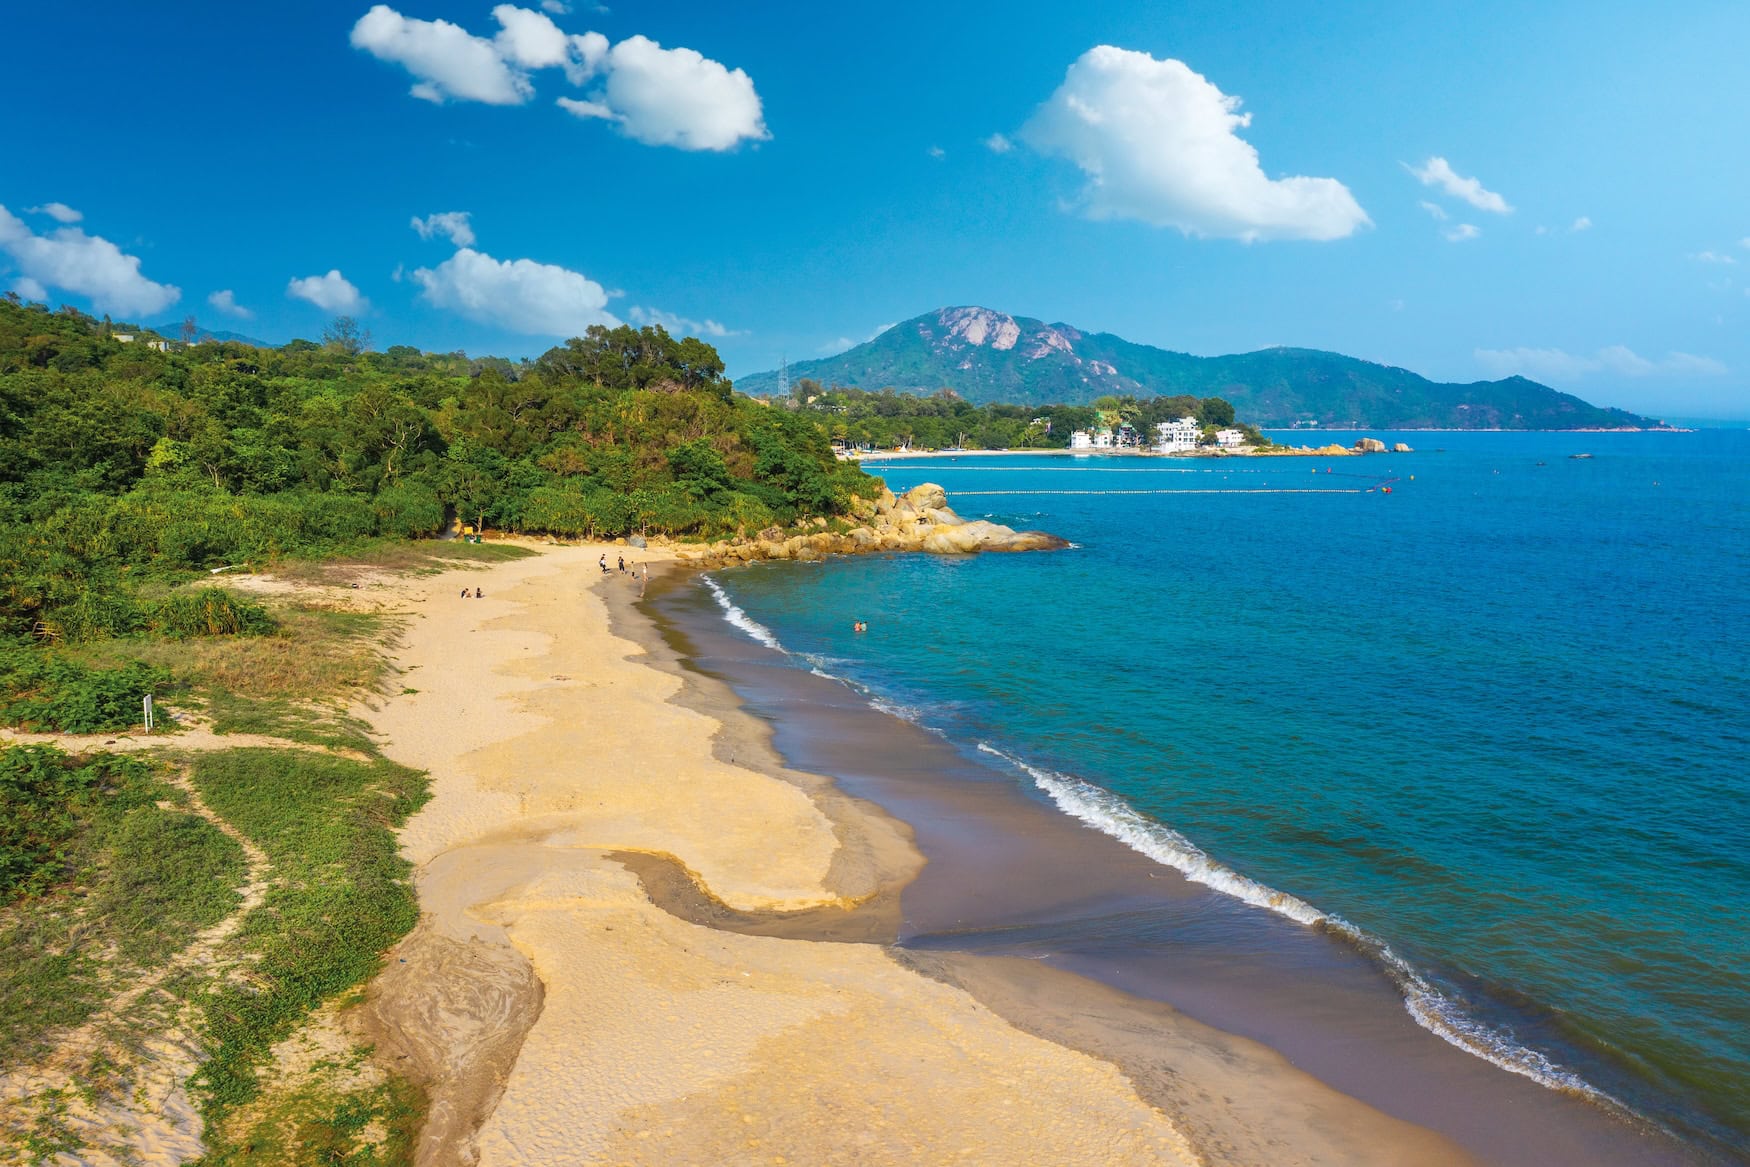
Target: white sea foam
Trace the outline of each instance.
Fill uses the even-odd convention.
[[[788,655],[787,651],[771,630],[753,619],[733,601],[715,580],[709,574],[701,576],[723,610],[727,622],[747,634],[753,640],[771,649]]]
[[[1139,813],[1117,795],[1078,778],[1034,766],[982,741],[977,750],[999,758],[1030,777],[1061,810],[1197,883],[1310,927],[1321,927],[1341,935],[1379,961],[1401,992],[1406,1010],[1419,1025],[1456,1046],[1503,1069],[1532,1079],[1547,1087],[1580,1095],[1620,1110],[1628,1108],[1538,1052],[1470,1016],[1382,941],[1341,918],[1322,911],[1294,896],[1265,886],[1219,863],[1178,832]]]

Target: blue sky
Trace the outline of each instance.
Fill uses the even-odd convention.
[[[1602,403],[1666,415],[1750,417],[1750,6],[1739,3],[1414,4],[1078,3],[820,5],[707,3],[402,0],[291,5],[33,5],[6,13],[12,115],[0,186],[0,287],[134,320],[197,319],[274,341],[311,335],[347,307],[385,344],[531,356],[596,320],[663,321],[716,342],[734,375],[827,353],[936,306],[973,303],[1203,355],[1285,344],[1332,349],[1457,381],[1521,372]]]

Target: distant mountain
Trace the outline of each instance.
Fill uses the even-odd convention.
[[[1522,377],[1462,384],[1432,382],[1412,372],[1325,351],[1284,347],[1222,357],[1199,357],[1134,343],[1108,333],[1086,334],[1066,324],[1051,324],[977,307],[943,308],[901,323],[839,355],[789,365],[789,379],[811,378],[828,385],[928,393],[947,387],[973,403],[1085,404],[1107,394],[1220,396],[1232,402],[1240,419],[1266,429],[1313,423],[1325,428],[1581,429],[1661,427],[1661,422],[1621,410],[1602,408]],[[777,392],[779,377],[773,370],[736,379],[735,388],[756,397]]]
[[[273,348],[279,346],[241,333],[224,330],[210,330],[197,326],[196,341],[234,342],[261,348]],[[149,327],[154,331],[167,339],[178,340],[182,338],[182,322],[178,320]]]

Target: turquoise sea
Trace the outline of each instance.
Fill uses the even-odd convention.
[[[870,466],[897,490],[934,480],[961,514],[1060,533],[1075,545],[1062,553],[962,557],[890,556],[741,568],[708,577],[738,624],[925,726],[1074,815],[1198,881],[1270,911],[1344,931],[1390,971],[1418,1022],[1482,1057],[1553,1084],[1599,1092],[1713,1149],[1750,1146],[1750,432],[1704,431],[1688,434],[1380,433],[1417,447],[1414,454],[1324,459],[945,458]]]

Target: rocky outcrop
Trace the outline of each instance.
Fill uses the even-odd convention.
[[[982,551],[1019,551],[1059,549],[1068,545],[1064,539],[1039,531],[1020,531],[983,520],[965,520],[948,507],[944,490],[935,484],[923,484],[899,496],[885,489],[879,498],[854,500],[851,513],[860,525],[839,531],[832,530],[825,520],[815,519],[816,530],[787,534],[774,526],[750,538],[716,542],[704,548],[679,550],[681,559],[725,563],[765,560],[816,560],[828,555],[894,551],[923,551],[938,554],[963,554]]]
[[[1413,452],[1411,447],[1407,444],[1402,442],[1398,442],[1393,445],[1392,452],[1397,453],[1409,453]]]
[[[1354,448],[1359,452],[1365,453],[1384,452],[1388,449],[1386,444],[1381,440],[1365,436],[1357,441]]]

